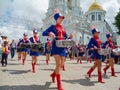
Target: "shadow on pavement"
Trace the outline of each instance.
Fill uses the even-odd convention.
[[[0,86],[0,90],[56,90],[58,88],[49,88],[51,84],[51,82],[46,82],[46,84],[44,85],[20,85],[16,86],[18,85],[11,86],[5,85],[7,86]]]
[[[99,82],[95,81],[89,81],[91,80],[87,77],[84,78],[86,79],[82,79],[72,80],[63,80],[61,81],[65,82],[73,84],[76,84],[77,83],[84,86],[92,86],[96,85],[94,84]]]
[[[4,69],[1,71],[6,72],[7,72],[11,74],[24,74],[32,71],[30,70],[12,70]]]
[[[13,65],[11,66],[15,65],[19,65],[21,64],[9,63],[7,64],[9,65]]]
[[[41,70],[50,71],[54,71],[54,69],[39,69]]]

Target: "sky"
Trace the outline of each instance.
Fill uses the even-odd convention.
[[[47,11],[49,0],[0,0],[0,20],[3,22],[7,23],[7,26],[6,24],[2,24],[2,27],[0,27],[0,32],[4,34],[8,35],[9,39],[16,38],[16,39],[21,38],[24,32],[28,32],[28,33],[31,37],[32,33],[32,27],[28,28],[31,30],[28,30],[22,25],[18,23],[25,21],[24,22],[23,24],[28,25],[28,23],[32,24],[34,23],[38,23],[39,26],[43,25],[42,24],[42,19],[46,18],[45,17],[45,14]],[[114,21],[114,17],[117,13],[120,7],[120,0],[96,0],[103,8],[106,12],[106,19],[111,26]],[[95,1],[93,0],[81,0],[81,5],[80,5],[82,9],[83,12],[86,12],[91,4]],[[11,26],[11,22],[13,23]],[[18,20],[17,22],[15,21]]]

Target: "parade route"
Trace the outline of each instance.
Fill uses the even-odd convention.
[[[31,70],[31,57],[29,56],[27,56],[27,60],[24,66],[20,63],[22,62],[17,60],[17,54],[13,60],[9,60],[8,58],[8,66],[6,67],[1,67],[0,65],[0,90],[57,90],[56,85],[57,87],[56,83],[52,83],[51,80],[50,75],[54,69],[55,67],[54,60],[52,56],[48,66],[45,63],[45,56],[39,56],[38,63],[37,61],[36,73],[32,73]],[[111,73],[110,69],[108,70],[107,75],[107,76],[103,74],[103,78],[105,82],[105,84],[98,83],[97,80],[97,70],[96,70],[92,73],[92,77],[90,80],[86,74],[86,73],[88,70],[93,64],[94,63],[88,63],[85,61],[84,60],[82,64],[77,64],[76,61],[77,60],[71,61],[68,59],[67,58],[66,65],[66,71],[62,71],[62,82],[64,90],[119,90],[120,86],[120,65],[115,64],[115,71],[118,77],[111,77]],[[105,63],[103,63],[102,68],[105,66]]]

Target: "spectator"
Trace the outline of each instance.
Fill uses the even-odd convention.
[[[10,51],[8,48],[8,41],[4,41],[3,45],[4,44],[2,47],[2,62],[1,60],[2,66],[6,66],[7,65],[7,61],[8,55]],[[5,60],[5,61],[4,62],[4,60]]]
[[[11,59],[14,58],[16,46],[16,44],[14,40],[13,39],[10,45],[11,55]]]

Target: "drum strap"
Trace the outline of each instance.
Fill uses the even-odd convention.
[[[35,37],[33,37],[33,42],[36,43],[38,43],[38,37],[33,36]]]
[[[99,38],[99,37],[94,36],[94,38],[98,45],[98,48],[101,48],[102,43]]]
[[[115,48],[113,42],[110,40],[108,40],[110,46],[113,50]]]
[[[60,40],[64,40],[65,31],[63,27],[61,26],[63,25],[57,24],[56,23],[56,27],[55,25],[57,32],[59,41]]]

